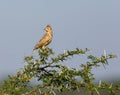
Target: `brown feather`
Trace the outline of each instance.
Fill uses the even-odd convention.
[[[46,33],[45,35],[44,33],[44,35],[38,42],[35,46],[33,50],[33,51],[39,48],[41,48],[41,49],[49,44],[52,40],[52,29],[50,25],[47,25],[45,29]]]

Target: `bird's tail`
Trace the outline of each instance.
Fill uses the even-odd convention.
[[[34,54],[36,50],[33,50],[32,52],[32,56]]]

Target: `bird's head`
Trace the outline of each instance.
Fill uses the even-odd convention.
[[[43,29],[47,32],[48,32],[52,31],[52,27],[49,25],[48,25]]]

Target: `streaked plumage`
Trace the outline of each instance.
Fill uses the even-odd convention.
[[[45,33],[44,35],[38,42],[34,47],[33,51],[37,50],[39,48],[43,50],[44,50],[47,45],[50,44],[50,43],[52,40],[53,35],[51,26],[49,25],[47,25],[44,30],[46,31],[46,35]]]

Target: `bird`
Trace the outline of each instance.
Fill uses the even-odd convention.
[[[53,36],[53,33],[51,25],[47,25],[44,29],[46,33],[43,35],[43,36],[37,43],[34,47],[33,52],[40,48],[41,50],[45,50],[46,46],[50,44],[52,40]]]

